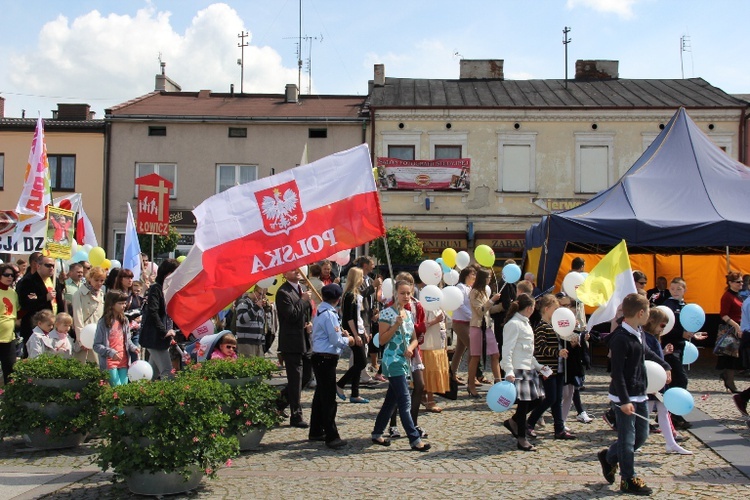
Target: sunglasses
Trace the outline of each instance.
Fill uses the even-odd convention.
[[[16,277],[15,274],[11,273],[6,273],[2,274],[2,277],[10,278],[14,278]]]
[[[221,346],[222,348],[226,348],[235,351],[237,351],[237,347],[233,345],[223,344]]]
[[[55,264],[53,263],[44,263],[43,266],[49,268],[54,268],[55,266]]]
[[[730,283],[742,284],[743,282],[742,280],[736,280],[738,281],[733,281]]]

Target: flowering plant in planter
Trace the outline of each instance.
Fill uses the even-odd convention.
[[[190,366],[190,371],[206,378],[215,379],[240,379],[245,378],[270,379],[273,372],[279,370],[276,364],[264,358],[258,357],[240,357],[234,360],[224,359],[220,359],[208,360],[201,363],[197,363]]]
[[[278,389],[261,382],[256,382],[243,386],[231,388],[231,396],[232,402],[229,408],[230,419],[229,432],[244,435],[253,427],[260,427],[269,429],[281,423],[283,419],[281,413],[277,411],[276,404],[279,394]]]
[[[7,434],[29,434],[36,431],[42,431],[47,435],[54,437],[67,436],[73,434],[85,434],[93,429],[98,420],[97,399],[108,376],[93,363],[85,365],[74,359],[67,359],[50,355],[43,355],[33,359],[26,359],[16,362],[10,383],[0,391],[3,397],[0,409],[0,429]],[[56,387],[53,381],[61,381],[61,386]]]
[[[210,380],[189,372],[181,372],[174,380],[142,381],[112,388],[106,388],[100,398],[101,411],[100,426],[105,438],[98,448],[98,464],[104,470],[113,469],[116,475],[126,477],[135,473],[179,472],[187,481],[191,468],[197,467],[211,477],[215,475],[217,469],[238,453],[238,444],[236,436],[228,431],[230,416],[221,410],[231,402],[230,388],[216,380]],[[124,408],[130,406],[140,407],[155,406],[154,412],[145,421],[126,412]]]

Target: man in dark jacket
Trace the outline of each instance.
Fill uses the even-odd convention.
[[[40,257],[36,272],[26,275],[18,284],[16,289],[19,299],[20,310],[22,315],[20,330],[24,345],[24,358],[28,356],[25,346],[26,342],[30,337],[34,328],[33,317],[39,310],[50,309],[54,314],[65,309],[64,303],[58,303],[64,299],[56,293],[53,282],[53,278],[55,270],[55,259],[48,257]]]
[[[645,363],[646,359],[656,362],[664,368],[667,374],[667,384],[671,379],[670,366],[644,344],[641,327],[649,320],[649,303],[646,297],[633,292],[623,299],[622,309],[624,317],[621,325],[617,327],[608,339],[611,359],[611,382],[609,388],[609,398],[616,417],[616,424],[618,435],[618,440],[607,449],[600,451],[598,455],[604,477],[611,485],[614,481],[619,463],[621,479],[621,492],[630,494],[649,495],[652,491],[643,480],[635,476],[634,465],[634,454],[645,442],[649,433],[649,426],[646,390],[647,380]]]
[[[310,425],[303,420],[301,405],[300,401],[302,388],[308,384],[312,376],[311,354],[312,350],[311,340],[312,324],[312,293],[299,283],[301,278],[297,269],[284,273],[286,282],[279,287],[276,294],[276,304],[279,321],[278,350],[282,354],[287,373],[287,386],[282,392],[282,399],[290,406],[290,426],[306,428]],[[287,405],[281,405],[278,409],[282,409]]]

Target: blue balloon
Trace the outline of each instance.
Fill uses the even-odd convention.
[[[71,260],[74,262],[78,262],[87,261],[88,259],[88,253],[83,250],[79,250],[72,256]]]
[[[685,389],[677,387],[673,387],[664,392],[663,401],[665,406],[672,414],[683,416],[688,414],[694,409],[694,400],[691,394]]]
[[[376,333],[373,337],[372,341],[374,346],[377,348],[381,347],[380,346],[379,337],[379,333]]]
[[[503,412],[509,409],[515,403],[516,397],[516,389],[514,384],[508,381],[503,381],[493,385],[489,390],[487,396],[487,403],[490,409],[495,412]]]
[[[507,283],[515,283],[520,280],[522,271],[518,265],[514,264],[509,264],[503,267],[502,274],[503,280]]]
[[[691,342],[686,342],[683,353],[683,365],[687,365],[691,364],[697,360],[699,356],[698,348]]]
[[[442,258],[440,257],[436,259],[436,261],[439,265],[440,264],[442,272],[445,273],[449,272],[451,268],[445,264]]]
[[[697,332],[703,325],[705,321],[705,314],[702,308],[696,304],[688,304],[682,308],[679,314],[680,322],[684,329],[689,332]]]

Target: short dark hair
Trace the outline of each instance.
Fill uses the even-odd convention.
[[[179,263],[174,259],[167,259],[161,263],[158,268],[157,273],[155,280],[156,283],[163,285],[165,279],[179,267]]]
[[[575,257],[572,261],[571,268],[574,270],[579,269],[585,266],[585,261],[583,258],[579,257]]]

